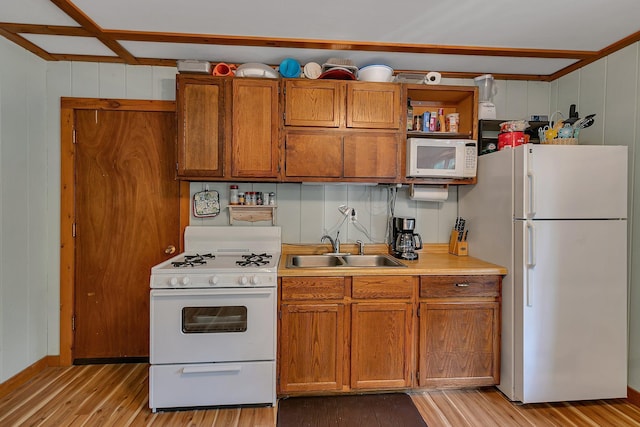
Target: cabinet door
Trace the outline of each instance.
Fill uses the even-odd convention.
[[[408,302],[388,303],[352,303],[351,364],[351,389],[405,388],[411,386],[412,346],[412,304]]]
[[[285,147],[285,173],[286,177],[298,177],[302,178],[306,177],[337,178],[342,177],[343,167],[342,136],[336,133],[288,132],[286,136]]]
[[[379,133],[364,134],[356,133],[345,135],[344,140],[344,177],[351,178],[381,178],[394,179],[398,176],[399,164],[400,164],[398,155],[399,145],[399,139],[397,134],[385,133]]]
[[[309,80],[298,79],[285,81],[285,126],[305,126],[328,127],[336,128],[340,126],[344,112],[344,101],[340,82],[325,80]]]
[[[402,121],[401,116],[403,110],[400,102],[401,96],[401,88],[400,84],[378,83],[350,82],[347,86],[347,105],[346,126],[350,128],[398,129]]]
[[[196,177],[223,177],[224,118],[225,80],[212,78],[201,79],[194,77],[177,75],[177,106],[178,126],[177,175],[181,177],[187,176]]]
[[[232,87],[233,98],[232,113],[231,172],[232,177],[274,178],[278,176],[279,155],[278,144],[278,81],[271,79],[234,79]]]
[[[281,304],[280,354],[278,359],[280,364],[279,389],[281,393],[305,391],[332,391],[341,390],[343,386],[344,341],[345,337],[344,328],[344,304]]]
[[[439,387],[495,385],[499,383],[500,337],[499,333],[500,307],[498,302],[422,302],[420,306],[419,347],[419,386],[424,387]]]

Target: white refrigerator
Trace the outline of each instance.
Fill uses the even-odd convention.
[[[498,387],[509,399],[526,403],[622,398],[627,395],[627,146],[538,145],[526,144],[478,157],[477,185],[459,186],[459,214],[466,220],[470,255],[507,267],[502,290],[501,380]]]

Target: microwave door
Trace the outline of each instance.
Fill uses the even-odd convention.
[[[446,170],[455,170],[456,162],[456,151],[455,147],[445,147],[426,146],[422,147],[418,147],[417,164],[419,169]]]

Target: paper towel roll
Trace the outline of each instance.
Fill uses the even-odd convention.
[[[440,84],[441,80],[441,74],[437,72],[428,72],[425,78],[425,82],[426,84],[435,85]]]
[[[421,201],[440,202],[445,202],[448,198],[448,186],[420,185],[412,184],[410,187],[410,199],[415,200]]]

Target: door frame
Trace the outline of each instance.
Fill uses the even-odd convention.
[[[72,366],[73,358],[73,326],[75,291],[75,247],[74,226],[76,217],[75,208],[75,172],[76,148],[74,143],[75,111],[80,110],[169,112],[176,112],[176,101],[116,99],[79,98],[62,97],[60,106],[61,128],[61,177],[60,258],[60,349],[59,366]],[[190,186],[188,181],[180,181],[179,190],[179,220],[181,237],[190,219]],[[183,242],[181,238],[179,251],[183,251]]]

